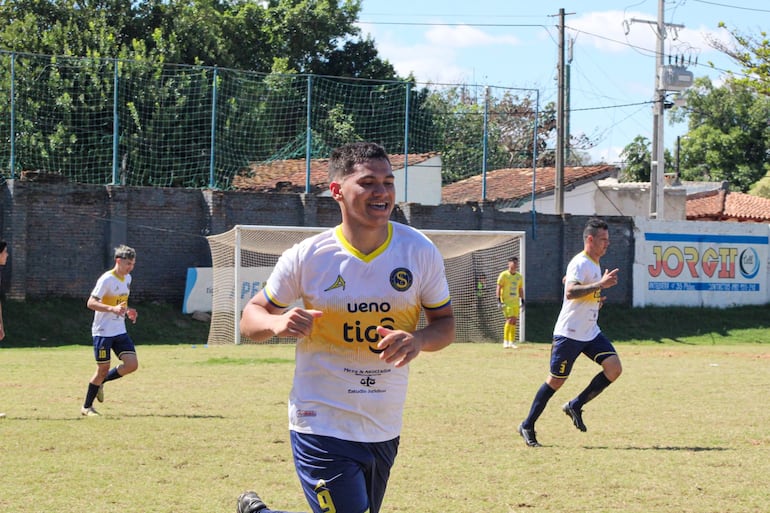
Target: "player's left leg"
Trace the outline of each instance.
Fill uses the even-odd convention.
[[[518,432],[529,446],[540,446],[536,438],[535,423],[544,410],[547,404],[556,392],[564,383],[570,375],[574,362],[581,352],[582,344],[563,336],[554,336],[551,348],[550,372],[545,382],[540,386],[533,399],[528,416],[522,422],[519,426]]]
[[[110,370],[104,380],[105,383],[125,376],[130,373],[135,372],[138,368],[138,360],[135,349],[134,343],[128,334],[124,334],[113,337],[112,349],[120,360],[120,364]]]
[[[504,329],[504,348],[511,348],[515,347],[514,341],[515,339],[515,325],[513,321],[512,323],[513,318],[509,317],[505,320]]]
[[[111,337],[107,337],[93,336],[93,349],[97,367],[96,371],[90,380],[88,386],[81,412],[82,416],[99,416],[99,414],[93,407],[93,402],[100,394],[102,384],[108,373],[110,364],[111,344],[112,340]]]
[[[563,411],[572,418],[575,427],[581,431],[587,430],[582,418],[582,407],[597,396],[619,377],[622,372],[622,365],[613,345],[603,334],[599,334],[587,347],[584,353],[602,366],[602,371],[597,374],[583,391],[576,397],[564,405]]]
[[[292,430],[291,437],[295,466],[307,500],[314,513],[324,513],[330,511],[367,511],[371,513],[378,513],[382,503],[391,469],[397,453],[399,439],[376,443],[351,442],[330,437],[297,433]]]

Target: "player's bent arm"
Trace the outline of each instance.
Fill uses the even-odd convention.
[[[295,308],[285,311],[269,302],[263,293],[257,293],[247,304],[243,311],[240,323],[241,334],[256,342],[262,342],[274,336],[302,338],[309,335],[315,318],[320,316],[322,312],[315,310],[307,310],[300,308]]]
[[[99,299],[94,296],[90,296],[87,302],[87,307],[93,311],[109,313],[113,313],[117,315],[123,315],[126,313],[127,307],[126,303],[122,303],[119,305],[114,306],[103,303]]]
[[[565,290],[565,297],[570,300],[586,296],[595,292],[601,289],[600,282],[584,284],[573,282],[567,282]]]
[[[442,349],[451,344],[455,339],[455,320],[451,304],[435,310],[424,310],[427,323],[425,327],[414,332],[414,336],[421,338],[421,351],[437,351]]]
[[[575,282],[568,282],[566,285],[565,294],[568,299],[574,299],[591,294],[599,290],[612,287],[616,285],[618,281],[617,275],[619,271],[617,268],[611,271],[606,270],[600,281],[594,283],[582,284]]]

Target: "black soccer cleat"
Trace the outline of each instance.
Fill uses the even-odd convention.
[[[586,432],[587,428],[584,423],[582,417],[582,410],[573,408],[569,402],[564,405],[562,409],[566,415],[571,418],[575,427],[582,432]]]
[[[518,431],[524,440],[527,446],[534,447],[541,447],[541,445],[536,438],[536,434],[534,429],[525,429],[521,423],[518,427]]]
[[[238,497],[237,506],[237,513],[254,513],[268,508],[258,495],[253,491],[248,491],[243,493]]]

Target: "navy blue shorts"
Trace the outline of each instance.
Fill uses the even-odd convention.
[[[335,511],[349,513],[378,513],[382,504],[391,469],[398,451],[399,437],[383,442],[370,443],[347,441],[331,437],[299,433],[290,430],[290,438],[296,471],[304,491],[306,498],[314,513],[326,513]]]
[[[109,337],[93,336],[94,355],[97,363],[102,363],[109,362],[111,358],[111,350],[119,358],[126,353],[135,353],[135,347],[133,341],[127,333]]]
[[[567,378],[571,372],[574,362],[581,353],[585,355],[599,364],[607,357],[617,354],[615,349],[610,340],[601,333],[592,340],[588,341],[580,341],[561,336],[554,336],[551,350],[550,373],[554,378]]]

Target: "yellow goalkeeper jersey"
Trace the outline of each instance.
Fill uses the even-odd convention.
[[[501,286],[500,300],[507,305],[519,305],[520,298],[520,289],[523,289],[523,277],[519,272],[512,273],[506,269],[499,274],[497,281],[497,285]]]

